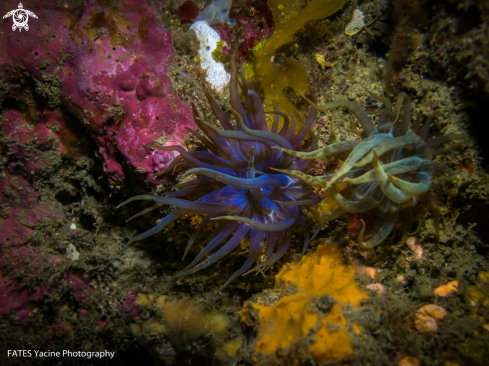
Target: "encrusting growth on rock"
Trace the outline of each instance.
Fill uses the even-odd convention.
[[[298,263],[286,263],[275,277],[275,290],[266,291],[258,296],[255,300],[246,302],[240,313],[242,321],[249,325],[257,325],[257,337],[250,347],[254,363],[258,365],[268,365],[273,360],[276,350],[280,348],[291,356],[307,353],[318,363],[341,359],[354,353],[350,338],[351,328],[357,335],[361,331],[354,323],[350,329],[343,312],[343,306],[349,304],[354,307],[358,306],[361,300],[369,296],[359,288],[354,278],[355,272],[353,266],[341,264],[341,252],[333,245],[320,246],[315,252],[303,257]],[[297,292],[291,294],[278,289],[284,287],[297,287]],[[307,335],[314,334],[314,341],[308,346]],[[272,303],[267,298],[273,299],[280,298]]]

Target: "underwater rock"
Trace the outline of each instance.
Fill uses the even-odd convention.
[[[17,282],[6,277],[0,276],[0,291],[2,295],[0,298],[0,319],[7,313],[15,313],[14,320],[20,324],[25,324],[30,320],[34,320],[34,316],[29,316],[29,314],[34,314],[35,302],[42,299],[44,296],[44,291],[40,288],[32,292],[25,288],[20,287]]]
[[[182,21],[185,22],[194,21],[197,17],[199,13],[199,10],[195,3],[189,0],[188,0],[178,7],[177,14]]]
[[[53,295],[57,290],[57,279],[54,279],[45,281],[40,279],[46,271],[45,268],[49,268],[57,270],[62,266],[62,260],[60,256],[46,253],[28,246],[19,246],[4,244],[1,249],[2,253],[0,260],[0,265],[5,273],[0,275],[0,320],[8,315],[10,319],[15,322],[22,325],[36,320],[39,313],[36,303],[40,300],[44,299],[47,295]],[[28,287],[26,283],[30,284]]]
[[[124,173],[117,155],[121,152],[131,169],[146,176],[163,167],[161,159],[154,159],[152,151],[143,146],[157,140],[164,145],[183,145],[183,141],[188,132],[184,128],[194,126],[189,107],[180,100],[174,91],[168,73],[168,68],[173,56],[173,48],[169,34],[162,27],[158,26],[150,9],[137,7],[138,11],[131,11],[135,4],[130,5],[122,12],[128,23],[127,27],[121,22],[115,25],[122,34],[126,33],[129,38],[129,42],[115,42],[108,34],[104,34],[89,46],[68,61],[67,75],[62,82],[61,87],[64,96],[70,100],[70,109],[89,126],[92,135],[106,161],[105,170],[112,180],[123,179]],[[137,36],[130,29],[138,24]],[[87,36],[86,43],[90,43]]]
[[[365,24],[364,18],[365,16],[363,12],[359,9],[355,9],[354,13],[353,11],[353,16],[350,22],[345,29],[345,33],[350,36],[354,35],[358,33],[364,28]]]
[[[152,294],[139,294],[135,303],[143,311],[154,310],[155,316],[142,322],[129,324],[133,335],[153,356],[156,363],[177,364],[178,360],[173,363],[178,350],[194,353],[206,358],[214,358],[213,364],[231,365],[237,353],[242,348],[243,341],[233,333],[236,325],[227,315],[214,309],[203,309],[198,300],[193,298],[177,299],[170,299],[166,296],[156,296]]]
[[[87,273],[80,271],[79,273],[65,273],[64,278],[70,289],[74,298],[77,300],[80,307],[89,307],[90,303],[90,297],[93,290],[88,285],[88,279],[89,277]]]
[[[88,286],[86,273],[80,277],[68,271],[64,272],[71,261],[64,253],[54,251],[52,245],[69,248],[56,229],[56,224],[63,221],[65,215],[61,203],[53,199],[43,183],[53,175],[58,175],[61,162],[61,156],[68,147],[61,141],[59,132],[67,128],[59,111],[42,110],[36,116],[36,121],[29,120],[30,113],[24,113],[12,108],[5,113],[0,128],[0,149],[3,155],[0,164],[0,254],[1,279],[0,284],[0,317],[21,325],[35,321],[41,316],[43,300],[59,296],[64,286],[80,303],[89,304],[91,290]]]
[[[130,149],[143,150],[137,143],[124,150],[118,139],[150,137],[139,115],[136,127],[127,116],[147,108],[155,128],[167,126],[150,107],[171,101],[175,93],[165,78],[181,71],[182,77],[174,83],[187,101],[193,100],[207,117],[211,113],[198,82],[203,76],[192,35],[178,17],[176,8],[186,0],[141,2],[30,0],[23,5],[40,17],[29,20],[30,31],[11,31],[12,19],[3,19],[0,34],[0,72],[0,254],[0,333],[4,349],[22,349],[118,352],[114,359],[150,365],[152,356],[159,364],[267,365],[333,364],[354,365],[487,365],[489,337],[489,265],[487,261],[487,226],[484,221],[488,197],[487,165],[470,140],[463,152],[438,157],[436,163],[447,164],[458,175],[454,183],[441,183],[437,188],[440,218],[447,230],[440,240],[434,238],[434,221],[429,212],[421,211],[423,221],[410,249],[395,228],[385,243],[367,251],[359,250],[353,242],[370,240],[374,226],[365,228],[361,220],[370,218],[361,213],[323,224],[319,244],[327,240],[338,246],[317,256],[318,241],[310,242],[311,253],[299,260],[301,231],[291,230],[290,247],[277,265],[266,268],[270,241],[255,240],[257,256],[248,263],[258,265],[259,273],[238,278],[225,292],[213,292],[249,258],[250,237],[240,242],[235,251],[206,269],[183,280],[171,277],[193,261],[179,262],[194,228],[198,230],[206,215],[185,215],[170,223],[161,233],[118,255],[127,238],[161,223],[158,217],[175,215],[175,207],[162,207],[126,225],[125,219],[142,208],[136,203],[123,214],[114,211],[114,205],[132,194],[175,195],[186,193],[169,185],[141,192],[142,180],[156,172],[164,172],[177,154],[169,148],[142,151],[142,164]],[[245,56],[244,73],[248,79],[261,48],[268,47],[271,53],[260,64],[271,69],[287,68],[287,57],[294,57],[306,73],[311,95],[317,95],[320,104],[352,98],[376,123],[388,106],[361,91],[365,88],[382,94],[387,53],[395,49],[368,38],[377,24],[393,25],[390,9],[372,24],[384,10],[384,2],[349,3],[333,18],[311,20],[293,35],[293,40],[275,52],[266,34],[294,25],[289,21],[274,29],[271,14],[257,4],[275,4],[274,9],[296,20],[313,1],[235,0],[230,14],[238,24],[213,26],[230,45],[235,44],[223,35],[224,30],[234,40],[246,39],[238,50]],[[459,86],[467,70],[484,63],[470,41],[481,44],[459,22],[475,13],[466,10],[445,14],[434,9],[435,20],[450,23],[444,26],[430,20],[429,28],[422,28],[422,43],[399,74],[398,87],[411,98],[413,114],[423,116],[436,110],[442,118],[433,123],[431,138],[471,128],[470,98],[461,98],[473,93]],[[355,115],[340,107],[334,111],[320,112],[311,127],[321,147],[349,140],[359,141]],[[150,55],[152,38],[166,37],[161,25],[180,43],[172,66],[161,49]],[[350,39],[343,32],[354,7],[360,6],[370,25]],[[347,154],[319,160],[311,171],[314,179],[342,168]],[[141,180],[139,187],[127,183],[123,190],[111,189],[94,152],[99,149],[105,154],[105,168],[112,178]],[[219,227],[209,223],[186,255],[196,255],[216,237]],[[160,133],[157,144],[182,146],[186,141],[174,136],[178,132]],[[373,293],[358,306],[343,303],[368,289],[378,290],[382,284],[384,294]],[[47,364],[86,364],[102,362],[69,357],[57,360],[38,360]],[[434,288],[458,280],[458,290],[445,297],[437,296]],[[285,95],[300,112],[306,111],[308,104],[289,88]],[[199,158],[210,155],[203,145],[191,140],[188,153]],[[261,175],[262,148],[254,162],[237,167]],[[340,205],[326,196],[317,211],[324,215]],[[214,101],[232,120],[228,93]],[[322,280],[335,287],[349,280],[343,298],[339,291],[323,291]],[[447,314],[444,320],[435,319],[433,308],[422,309],[431,303],[441,306]],[[457,69],[454,57],[461,45],[453,40],[468,41],[456,57],[470,66]],[[18,7],[18,2],[6,0],[0,3],[2,14]],[[86,133],[84,141],[66,127],[71,121]],[[346,199],[350,199],[347,182],[332,185]],[[249,77],[260,98],[266,97],[257,76]],[[313,228],[313,217],[301,206],[307,231]],[[316,140],[306,139],[296,150],[308,149]],[[228,63],[225,47],[213,56]],[[273,277],[283,265],[277,289],[273,289]],[[444,77],[428,80],[428,76],[455,76],[456,86]],[[245,324],[239,322],[239,310],[245,305]],[[455,34],[448,28],[457,21],[461,27]],[[411,248],[424,250],[422,260]],[[455,12],[458,3],[444,2]],[[245,114],[253,113],[244,100]],[[66,248],[80,253],[69,257]],[[197,196],[185,196],[192,205]],[[309,192],[325,194],[321,187]],[[382,36],[392,38],[394,33],[386,31]],[[317,291],[306,292],[318,282]],[[212,3],[198,0],[199,7]],[[359,277],[353,280],[352,265]],[[205,189],[215,188],[197,181]],[[68,108],[82,123],[69,115]],[[64,94],[67,87],[74,97]],[[330,272],[338,275],[328,281]]]
[[[258,1],[249,1],[242,3],[236,1],[231,10],[232,16],[236,23],[234,26],[227,23],[216,23],[211,26],[214,28],[229,47],[224,46],[222,51],[226,55],[232,54],[232,45],[238,43],[238,59],[247,54],[254,51],[254,47],[262,40],[271,35],[274,23],[267,4],[261,3]],[[245,71],[248,71],[249,65],[244,64]]]
[[[118,312],[122,315],[126,317],[133,317],[134,319],[138,319],[139,317],[138,308],[137,303],[138,295],[133,293],[134,292],[129,291],[125,300],[121,303],[117,303],[116,308]]]
[[[234,24],[234,21],[228,18],[229,13],[231,5],[232,0],[213,0],[211,4],[201,11],[200,11],[196,21],[208,22],[206,23],[210,24],[217,22],[226,22],[230,24]]]
[[[6,120],[0,125],[0,132],[7,137],[1,143],[3,155],[0,167],[3,167],[0,179],[0,239],[3,247],[24,245],[32,235],[34,226],[44,218],[60,218],[59,212],[53,211],[52,207],[41,204],[36,179],[52,172],[58,161],[50,155],[50,150],[58,148],[57,136],[47,128],[46,120],[33,125],[26,121],[18,111],[10,110],[6,115]]]
[[[0,101],[8,96],[15,98],[22,96],[26,76],[33,79],[36,84],[36,92],[46,99],[49,108],[55,108],[62,104],[86,126],[105,160],[105,171],[112,183],[124,179],[127,174],[138,174],[146,178],[165,166],[159,158],[153,159],[153,152],[143,146],[158,140],[162,145],[182,145],[187,134],[186,127],[194,128],[190,107],[183,103],[176,94],[168,75],[174,52],[170,37],[166,30],[160,26],[156,11],[135,1],[126,1],[117,7],[111,6],[102,7],[96,1],[83,5],[68,5],[64,8],[34,0],[28,7],[39,16],[39,21],[33,22],[30,34],[16,33],[0,40],[0,48],[8,51],[0,57],[1,77],[7,86],[5,94],[0,92]],[[0,5],[0,13],[17,6],[11,0]]]

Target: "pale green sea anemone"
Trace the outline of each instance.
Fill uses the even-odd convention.
[[[427,140],[433,115],[429,116],[421,127],[420,116],[411,124],[411,103],[405,92],[398,95],[395,112],[392,108],[392,104],[386,97],[371,95],[385,104],[385,108],[380,111],[376,127],[365,111],[355,102],[344,100],[337,101],[320,106],[308,101],[316,110],[325,111],[336,108],[345,108],[355,115],[363,129],[362,141],[340,141],[311,152],[299,152],[280,148],[285,152],[302,159],[315,159],[326,156],[335,156],[346,153],[348,156],[339,170],[326,175],[313,177],[296,170],[280,170],[283,172],[295,176],[312,185],[325,188],[327,194],[333,197],[339,207],[326,214],[314,212],[316,220],[329,221],[348,213],[370,213],[364,216],[372,230],[370,240],[363,242],[365,222],[358,238],[359,247],[371,248],[381,243],[393,230],[399,216],[404,220],[403,239],[405,239],[415,220],[419,222],[417,232],[421,222],[421,203],[426,203],[433,211],[434,227],[438,234],[439,215],[435,195],[430,191],[439,181],[450,181],[456,179],[456,174],[449,166],[432,161],[435,156],[451,152],[462,143],[460,142],[447,147],[442,146],[454,140],[466,140],[465,136],[452,133]],[[334,186],[338,183],[346,183],[348,187],[339,193]]]

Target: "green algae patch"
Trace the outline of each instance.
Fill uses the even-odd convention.
[[[302,1],[279,0],[269,0],[268,3],[275,22],[275,30],[271,37],[262,45],[257,54],[255,70],[264,91],[265,97],[264,102],[265,110],[274,110],[275,100],[276,99],[281,111],[287,111],[302,123],[304,119],[284,94],[285,89],[292,88],[296,94],[307,93],[308,85],[306,72],[298,62],[292,58],[288,59],[285,66],[278,67],[272,60],[275,52],[282,46],[293,41],[294,34],[301,29],[308,21],[327,17],[337,12],[345,4],[347,0],[314,0],[304,7]]]

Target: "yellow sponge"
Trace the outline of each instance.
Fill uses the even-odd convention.
[[[263,304],[262,298],[270,295],[280,296],[282,290],[272,290],[272,294],[266,293],[254,303],[247,301],[240,313],[242,321],[248,324],[257,326],[257,337],[250,347],[253,361],[257,364],[267,364],[262,355],[274,355],[279,347],[289,353],[308,354],[319,364],[327,361],[340,359],[353,354],[350,337],[347,329],[348,323],[343,313],[342,306],[349,303],[354,307],[358,305],[361,300],[368,297],[367,293],[359,289],[354,277],[355,271],[353,267],[341,263],[341,254],[334,245],[319,246],[317,251],[302,258],[299,262],[286,264],[276,276],[275,281],[276,288],[293,286],[297,287],[297,293],[283,297],[270,305]],[[322,306],[318,305],[318,299],[328,294],[324,301],[330,305]],[[314,342],[300,342],[312,334]],[[353,330],[356,334],[360,332],[359,328],[353,325]]]

